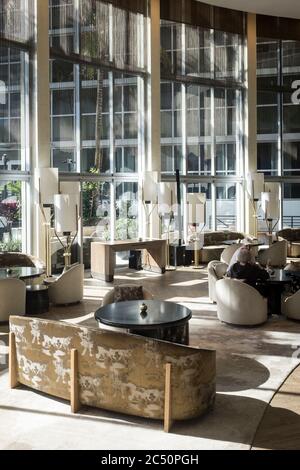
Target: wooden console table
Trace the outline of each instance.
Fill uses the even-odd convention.
[[[91,274],[93,278],[99,279],[108,282],[112,282],[114,277],[115,259],[115,253],[120,252],[134,250],[143,250],[143,269],[158,273],[165,273],[166,257],[166,240],[156,239],[158,240],[131,240],[107,242],[91,242]]]

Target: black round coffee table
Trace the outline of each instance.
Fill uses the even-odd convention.
[[[38,277],[42,275],[45,271],[42,269],[37,268],[33,267],[10,267],[8,268],[0,268],[0,279],[13,278],[25,279]]]
[[[98,309],[95,313],[95,319],[102,324],[112,327],[124,328],[131,333],[182,344],[189,344],[189,332],[188,323],[192,316],[191,310],[181,305],[171,302],[155,300],[135,300],[133,301],[126,301],[109,304]],[[141,313],[141,307],[143,303],[147,306],[147,310],[146,314]]]

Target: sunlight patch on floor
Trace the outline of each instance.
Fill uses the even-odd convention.
[[[200,284],[207,283],[207,279],[199,279],[197,280],[192,280],[175,283],[170,284],[171,287],[177,287],[175,286],[181,287],[185,287],[194,286]]]

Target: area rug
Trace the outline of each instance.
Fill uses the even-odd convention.
[[[225,325],[219,322],[216,315],[216,306],[207,298],[207,275],[204,270],[198,271],[182,269],[161,276],[126,271],[116,274],[115,283],[131,282],[144,285],[158,298],[181,303],[192,309],[193,315],[190,325],[190,344],[196,346],[217,350],[217,396],[214,410],[200,419],[184,422],[175,422],[169,435],[163,432],[161,423],[85,407],[76,415],[71,415],[69,403],[21,387],[13,390],[8,389],[8,370],[0,371],[0,449],[188,449],[192,450],[211,449],[250,449],[260,422],[268,404],[273,396],[300,361],[300,324],[274,316],[263,326],[256,328],[238,328]],[[112,286],[86,278],[85,287],[85,303],[71,308],[52,309],[46,317],[88,325],[95,326],[94,311],[101,303],[101,298]]]

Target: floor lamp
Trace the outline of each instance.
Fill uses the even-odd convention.
[[[64,251],[64,270],[67,270],[71,263],[71,252],[72,246],[77,236],[78,230],[78,200],[75,194],[55,194],[54,197],[55,225],[55,233]],[[65,239],[65,241],[58,235],[61,234]]]
[[[273,235],[273,231],[276,225],[277,224],[273,225],[273,220],[279,220],[279,187],[275,182],[275,186],[269,189],[269,191],[262,193],[262,209],[264,213],[265,219],[267,226],[269,238],[269,244]]]
[[[247,191],[249,199],[250,199],[253,211],[254,223],[254,227],[253,234],[255,238],[257,238],[258,232],[258,205],[261,198],[261,195],[264,191],[264,174],[262,173],[252,172],[247,175]]]
[[[38,204],[40,212],[42,216],[44,233],[44,245],[45,259],[46,273],[47,277],[51,276],[52,269],[51,264],[51,230],[53,215],[54,194],[58,192],[58,168],[41,168],[36,170],[35,169],[34,177],[36,182],[35,184],[38,189]]]
[[[174,205],[175,199],[175,187],[174,183],[163,182],[158,184],[158,211],[160,219],[160,225],[161,227],[160,232],[162,232],[162,227],[163,219],[167,218],[167,240],[166,263],[166,270],[175,270],[175,266],[170,266],[170,228],[175,219]]]
[[[192,227],[194,231],[192,232],[195,234],[194,247],[194,269],[200,269],[199,259],[200,257],[200,250],[203,246],[204,242],[204,235],[201,233],[205,225],[205,211],[206,195],[203,193],[188,193],[187,196],[187,216],[188,226]],[[196,230],[202,226],[201,231]]]
[[[145,233],[147,239],[148,235],[151,239],[150,226],[151,220],[151,216],[156,208],[158,204],[158,172],[152,171],[148,171],[143,174],[142,197],[142,202],[144,207],[146,219],[146,231]]]

